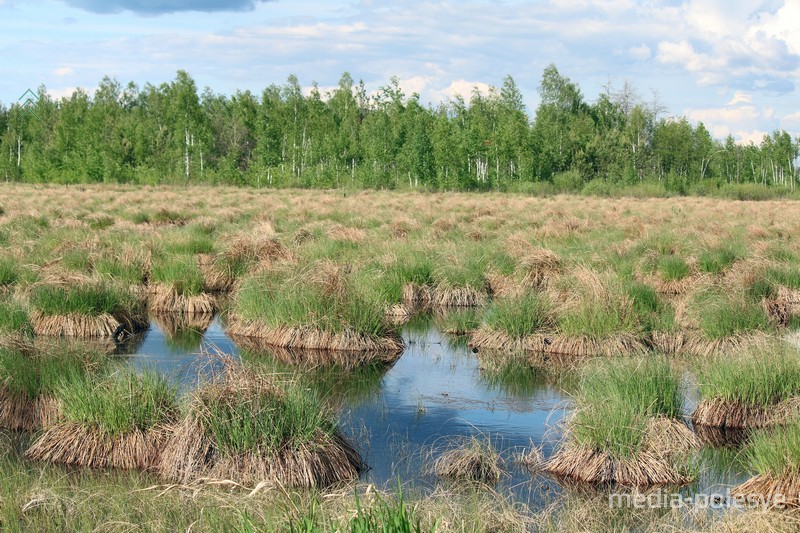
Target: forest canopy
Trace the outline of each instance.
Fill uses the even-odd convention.
[[[602,191],[606,188],[652,184],[671,193],[701,193],[734,184],[756,184],[794,192],[797,183],[800,140],[781,130],[765,136],[760,143],[739,144],[731,137],[715,140],[703,124],[692,125],[685,117],[669,117],[657,98],[645,102],[627,80],[620,89],[608,85],[594,102],[588,102],[577,85],[551,65],[544,70],[538,90],[542,101],[532,114],[525,107],[521,91],[510,75],[500,87],[432,105],[421,104],[419,94],[405,95],[396,77],[372,94],[345,72],[334,90],[322,94],[316,86],[305,95],[298,79],[291,75],[283,86],[270,85],[259,94],[241,90],[229,96],[198,88],[189,73],[180,70],[172,82],[140,87],[105,77],[92,96],[80,88],[67,97],[53,100],[42,85],[32,108],[0,106],[0,178],[9,181],[72,183],[114,182],[137,183],[213,183],[272,187],[365,188],[419,188],[429,190],[511,190],[531,192]]]

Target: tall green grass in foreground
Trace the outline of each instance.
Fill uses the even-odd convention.
[[[745,457],[749,467],[760,474],[769,474],[776,476],[796,474],[800,473],[800,423],[796,422],[785,426],[780,426],[770,430],[759,431],[752,435],[745,446]]]
[[[648,358],[641,359],[610,360],[588,367],[583,377],[573,425],[573,434],[578,443],[601,450],[618,457],[629,457],[635,455],[641,447],[648,417],[663,416],[669,418],[679,418],[683,401],[679,380],[665,359]]]
[[[70,286],[39,285],[32,290],[30,298],[31,304],[34,308],[46,315],[64,315],[72,313],[93,316],[107,313],[112,314],[121,310],[128,310],[135,304],[135,300],[130,293],[112,286],[86,284]]]
[[[250,453],[271,455],[285,448],[295,450],[314,445],[321,436],[334,434],[336,427],[336,421],[323,401],[313,390],[303,387],[296,380],[256,387],[212,389],[201,394],[203,409],[198,412],[203,426],[220,450],[233,456]]]
[[[55,391],[56,398],[60,401],[64,415],[68,420],[102,429],[106,434],[119,435],[136,430],[144,431],[153,428],[175,416],[177,412],[177,388],[163,376],[152,372],[137,373],[131,369],[120,369],[115,372],[99,379],[87,375],[75,376],[60,380]]]
[[[511,337],[520,338],[540,332],[548,328],[552,328],[554,323],[550,304],[543,295],[530,292],[518,298],[511,298],[494,301],[486,313],[485,320],[486,325],[493,330],[504,331]]]
[[[708,362],[698,373],[699,388],[702,396],[709,399],[718,398],[732,402],[739,402],[750,405],[768,406],[793,397],[800,396],[800,354],[794,349],[774,346],[770,348],[734,356],[727,355]]]

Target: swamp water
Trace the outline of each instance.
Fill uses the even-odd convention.
[[[562,422],[572,406],[568,392],[570,377],[562,385],[546,372],[519,369],[499,374],[482,370],[478,356],[471,351],[463,339],[441,333],[432,320],[423,318],[405,327],[402,333],[407,348],[392,367],[368,368],[348,372],[311,370],[312,380],[339,405],[340,420],[343,431],[364,457],[370,469],[362,475],[362,481],[387,489],[396,488],[399,479],[404,486],[423,491],[433,488],[437,481],[431,470],[438,455],[472,437],[491,442],[502,458],[505,475],[496,488],[502,494],[509,494],[534,510],[550,504],[563,489],[555,479],[541,474],[532,474],[516,461],[517,456],[535,446],[541,449],[545,458],[549,457],[563,435]],[[153,368],[177,381],[185,392],[192,389],[199,380],[221,367],[220,357],[208,356],[213,353],[264,363],[288,371],[292,369],[273,360],[269,353],[242,352],[225,333],[222,321],[216,316],[207,327],[167,333],[162,322],[153,320],[147,333],[122,349],[119,355],[138,368]],[[683,496],[699,493],[725,494],[727,489],[747,479],[739,463],[737,447],[706,447],[700,452],[698,482],[681,490]],[[690,376],[687,382],[687,409],[693,409],[697,393]],[[569,376],[575,372],[561,371]]]

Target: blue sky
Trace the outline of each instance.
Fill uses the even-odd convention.
[[[28,88],[45,84],[52,95],[59,98],[79,86],[91,91],[105,74],[127,81],[159,83],[173,79],[178,68],[187,70],[199,85],[225,94],[241,88],[259,92],[270,83],[284,83],[289,74],[296,74],[305,87],[316,81],[323,90],[334,86],[345,70],[374,90],[396,74],[407,93],[419,92],[424,102],[435,102],[501,83],[507,73],[515,78],[531,111],[538,103],[537,87],[543,68],[550,63],[579,84],[588,100],[594,100],[609,81],[619,86],[628,78],[644,100],[652,100],[654,90],[671,114],[703,122],[719,138],[731,133],[742,141],[757,140],[765,133],[781,127],[797,135],[800,131],[800,25],[800,0],[733,1],[717,0],[548,0],[528,1],[388,0],[384,1],[256,0],[0,0],[0,100],[8,106]]]

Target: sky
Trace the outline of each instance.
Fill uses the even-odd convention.
[[[26,90],[44,84],[53,98],[68,95],[78,86],[91,92],[105,75],[127,82],[159,84],[173,80],[178,69],[189,71],[200,89],[207,86],[219,94],[248,89],[258,94],[270,83],[282,84],[293,73],[307,89],[316,81],[323,93],[335,86],[345,70],[373,91],[397,76],[406,94],[419,93],[423,102],[435,104],[458,95],[468,98],[475,87],[484,92],[510,74],[523,92],[530,114],[539,103],[538,88],[543,69],[551,63],[579,86],[591,102],[610,84],[618,88],[629,79],[644,102],[660,101],[672,115],[703,123],[717,139],[731,134],[741,142],[757,141],[778,127],[800,135],[800,0],[507,0],[503,1],[413,0],[232,0],[0,0],[0,101],[7,106],[17,101]]]

